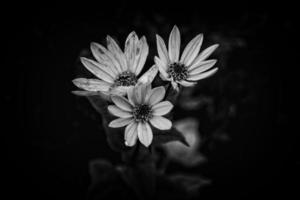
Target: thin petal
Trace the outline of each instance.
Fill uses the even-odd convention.
[[[162,38],[158,35],[156,35],[157,47],[157,49],[159,57],[164,64],[165,65],[167,65],[170,61],[167,49],[165,43]]]
[[[117,43],[116,43],[114,39],[109,36],[107,36],[107,44],[108,48],[113,55],[114,55],[116,59],[119,63],[121,67],[122,71],[126,71],[128,68],[127,69],[127,64],[126,59],[124,54]]]
[[[133,122],[133,118],[119,118],[117,119],[116,119],[110,122],[108,126],[112,128],[116,128],[123,127],[127,125],[132,122]]]
[[[147,84],[142,84],[140,85],[139,85],[134,89],[135,97],[137,103],[140,104],[144,103],[144,102],[146,95],[146,90]]]
[[[156,104],[162,100],[164,98],[165,94],[165,88],[162,86],[158,87],[157,87],[151,90],[151,94],[149,96],[148,102],[151,106]]]
[[[111,94],[114,95],[121,96],[125,96],[127,93],[127,91],[129,87],[127,86],[114,86],[116,87],[112,87],[110,91]]]
[[[186,64],[184,65],[189,66],[194,60],[198,54],[203,41],[203,34],[199,34],[192,40],[189,43],[186,47],[181,57],[180,62]]]
[[[199,63],[199,65],[197,66],[194,65],[189,68],[188,70],[190,75],[192,75],[196,74],[201,73],[213,67],[217,61],[218,60],[213,59],[211,60],[207,60],[203,62]]]
[[[76,78],[78,79],[74,79],[73,82],[77,87],[82,89],[84,90],[97,92],[98,91],[108,91],[110,89],[111,85],[111,83],[108,83],[104,81],[102,81],[98,79],[92,79],[80,78]]]
[[[197,84],[197,82],[190,82],[182,80],[183,81],[181,81],[178,83],[185,87],[191,87]]]
[[[158,67],[155,65],[154,65],[149,69],[139,78],[138,82],[140,83],[147,84],[151,84],[158,72]]]
[[[81,61],[84,66],[92,73],[100,79],[104,80],[105,81],[110,83],[114,83],[114,76],[109,69],[110,68],[105,68],[101,66],[96,62],[92,60],[82,57],[81,56]]]
[[[111,52],[106,49],[106,48],[99,44],[94,42],[92,42],[90,46],[91,46],[91,50],[94,56],[98,61],[98,62],[103,63],[112,71],[116,74],[121,73],[121,69],[119,65],[116,66],[116,61]]]
[[[157,66],[160,73],[163,77],[164,79],[168,79],[168,75],[166,71],[167,70],[167,66],[165,66],[161,60],[157,57],[155,55],[155,58],[154,58],[156,66]]]
[[[162,130],[167,130],[171,128],[172,126],[172,122],[169,120],[163,117],[159,116],[154,116],[154,117],[150,119],[150,123],[156,128]]]
[[[108,108],[109,112],[113,115],[117,117],[124,118],[129,118],[133,116],[131,112],[128,112],[123,110],[118,107],[113,105],[109,105]]]
[[[131,112],[132,110],[132,106],[127,99],[121,96],[112,96],[111,98],[112,100],[115,104],[116,105],[123,110]]]
[[[197,81],[211,76],[215,73],[217,72],[218,68],[215,68],[211,70],[203,73],[195,74],[190,76],[187,80],[192,81]]]
[[[145,97],[144,103],[147,104],[149,101],[150,96],[152,92],[150,91],[152,91],[152,87],[151,84],[147,84],[146,88]]]
[[[127,91],[127,93],[128,99],[131,105],[134,106],[138,103],[137,102],[135,95],[135,87],[131,86]]]
[[[153,115],[160,116],[164,115],[168,113],[172,110],[173,106],[173,104],[168,101],[165,101],[161,102],[153,106],[152,109],[153,112],[152,113]]]
[[[92,53],[96,60],[100,63],[111,64],[111,63],[109,59],[103,51],[98,47],[101,45],[95,42],[93,42],[90,44],[90,48]]]
[[[125,144],[127,146],[134,146],[136,143],[138,136],[137,138],[138,134],[137,127],[138,124],[135,122],[133,122],[128,125],[127,126],[125,129],[125,136],[124,134]]]
[[[99,92],[84,91],[72,91],[73,94],[79,96],[98,96],[99,94]]]
[[[138,123],[138,137],[140,141],[143,145],[147,147],[151,144],[153,139],[153,135],[152,130],[148,123]]]
[[[149,49],[145,36],[143,36],[140,41],[140,52],[137,51],[136,54],[139,54],[138,58],[138,60],[136,56],[136,64],[134,65],[136,65],[135,69],[136,68],[134,73],[137,75],[139,75],[143,68],[147,58],[149,51]]]
[[[192,64],[192,66],[196,65],[195,66],[199,65],[200,61],[201,62],[211,55],[216,49],[216,47],[217,49],[219,45],[218,44],[214,44],[216,45],[213,45],[209,47],[202,51],[194,61]]]
[[[125,55],[127,62],[128,69],[132,72],[134,72],[136,71],[136,67],[134,65],[134,61],[135,63],[137,49],[139,45],[139,41],[138,37],[134,31],[128,35],[128,36],[125,43]]]
[[[172,30],[170,34],[169,41],[169,57],[172,63],[173,62],[178,62],[179,57],[180,45],[181,42],[180,33],[176,25],[175,25]]]
[[[82,91],[72,91],[73,94],[80,96],[90,97],[95,96],[99,97],[104,100],[108,101],[112,101],[110,100],[110,96],[109,92],[98,92]]]

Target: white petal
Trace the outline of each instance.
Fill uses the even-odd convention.
[[[125,136],[124,134],[125,144],[127,146],[134,146],[136,143],[138,136],[137,138],[138,134],[137,127],[138,124],[135,122],[133,122],[128,125],[127,126],[125,129]]]
[[[140,83],[147,84],[151,84],[158,72],[158,67],[155,65],[154,65],[149,69],[139,78],[138,82]]]
[[[179,57],[180,45],[181,42],[180,33],[176,25],[175,25],[172,30],[169,37],[169,46],[168,48],[170,61],[173,62],[178,62]]]
[[[167,49],[165,43],[162,38],[158,35],[156,35],[157,47],[158,54],[160,59],[164,64],[165,65],[167,65],[170,61]]]
[[[72,93],[79,96],[83,96],[87,97],[96,96],[101,98],[102,99],[107,101],[111,101],[109,92],[98,92],[82,91],[72,91]]]
[[[108,48],[110,51],[115,57],[119,63],[121,67],[122,71],[126,71],[128,68],[127,69],[127,64],[126,59],[124,54],[117,43],[116,43],[114,39],[109,36],[107,36],[107,44]]]
[[[206,78],[213,75],[218,69],[219,68],[215,68],[211,70],[206,72],[193,75],[192,75],[186,80],[193,81],[198,81],[198,80]]]
[[[165,76],[161,74],[163,73],[159,73],[159,77],[164,81],[171,81],[171,78],[169,78],[163,77]]]
[[[139,44],[140,42],[140,52],[136,52],[136,54],[139,54],[138,59],[136,56],[135,66],[136,64],[135,68],[136,68],[134,73],[137,75],[139,75],[143,68],[147,58],[149,51],[149,49],[145,36],[143,36],[140,41]]]
[[[189,66],[194,60],[198,54],[203,41],[203,34],[199,34],[192,40],[189,43],[186,47],[181,57],[180,62],[186,64],[184,65]]]
[[[112,105],[109,105],[108,108],[109,112],[113,115],[117,117],[124,118],[128,118],[132,117],[132,113],[130,112],[125,111],[116,106]]]
[[[151,144],[153,139],[153,135],[152,130],[148,123],[138,123],[138,137],[140,141],[143,145],[147,147]]]
[[[116,105],[123,110],[131,112],[132,110],[132,106],[127,99],[121,96],[112,96],[111,98],[112,100],[115,104]]]
[[[211,55],[219,45],[218,44],[214,44],[216,45],[213,45],[209,47],[202,51],[194,61],[192,64],[192,65],[196,65],[196,66],[201,62]]]
[[[196,66],[194,65],[189,68],[188,69],[189,74],[192,75],[200,73],[205,71],[213,67],[217,61],[218,60],[213,59],[211,60],[207,60],[200,63],[198,63],[200,64]]]
[[[127,125],[128,125],[128,124],[133,122],[133,118],[120,118],[116,119],[110,122],[108,126],[112,128],[116,128],[123,127]]]
[[[183,81],[181,81],[178,83],[185,87],[191,87],[197,84],[197,82],[190,82],[182,80]]]
[[[136,87],[132,86],[127,90],[127,93],[128,99],[131,105],[134,106],[138,103],[137,102],[135,95],[135,88]]]
[[[94,56],[100,63],[103,63],[108,67],[106,68],[110,68],[115,74],[121,73],[121,69],[120,66],[116,66],[115,63],[116,62],[114,58],[112,61],[113,56],[111,52],[106,49],[106,48],[99,44],[94,42],[92,42],[90,46],[91,46],[91,50]]]
[[[166,71],[167,70],[167,66],[163,64],[163,63],[159,58],[155,56],[155,58],[154,58],[156,66],[157,66],[160,73],[163,77],[164,79],[168,79],[169,76],[168,75]]]
[[[98,47],[101,45],[95,42],[93,42],[90,44],[90,48],[93,55],[99,63],[111,64],[111,63],[109,59],[103,51]]]
[[[110,83],[114,83],[114,76],[109,68],[105,68],[101,66],[96,62],[92,60],[82,57],[81,56],[81,61],[84,66],[92,73],[100,79],[101,79],[105,81]]]
[[[80,78],[76,78],[78,79],[74,79],[73,82],[76,86],[82,89],[89,91],[95,91],[93,92],[102,91],[108,91],[110,89],[111,85],[111,83],[108,83],[104,81],[102,81],[98,79],[92,79]]]
[[[146,84],[145,94],[144,103],[147,104],[148,104],[150,96],[152,92],[151,93],[152,88],[151,90],[152,87],[150,82],[149,84]]]
[[[146,89],[147,85],[146,84],[143,84],[139,85],[134,89],[135,97],[137,103],[140,104],[144,103],[144,102],[146,95]]]
[[[125,43],[125,55],[127,62],[128,69],[132,72],[135,72],[136,70],[134,63],[136,58],[136,54],[137,48],[139,45],[139,41],[138,37],[134,31],[128,35],[128,36]]]
[[[158,87],[157,87],[151,90],[151,94],[150,94],[148,99],[147,100],[147,104],[148,102],[150,106],[151,104],[151,106],[156,104],[162,100],[163,100],[163,99],[165,96],[165,88],[162,86]]]
[[[98,96],[100,92],[96,92],[86,91],[72,91],[73,94],[79,96]]]
[[[150,119],[150,123],[156,128],[162,130],[167,130],[171,128],[172,126],[172,122],[169,120],[163,117],[159,116],[154,116],[154,117]]]
[[[121,96],[125,96],[127,93],[127,91],[129,87],[127,86],[114,86],[116,87],[112,87],[110,91],[111,94],[114,95]]]
[[[160,116],[164,115],[168,113],[172,110],[173,106],[173,104],[168,101],[165,101],[161,102],[153,106],[152,109],[153,112],[152,113],[153,115]]]

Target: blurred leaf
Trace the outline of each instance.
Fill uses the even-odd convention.
[[[160,130],[154,131],[154,134],[153,145],[158,145],[173,141],[179,141],[183,143],[184,145],[189,146],[188,141],[187,143],[186,139],[180,131],[179,131],[174,127],[173,126],[170,130],[162,131]]]
[[[114,173],[116,173],[114,167],[109,161],[102,159],[98,159],[90,161],[89,166],[89,171],[91,178],[92,184],[94,184],[100,181],[104,181],[109,180],[111,176],[113,176]]]
[[[133,148],[126,152],[123,152],[122,156],[124,161],[126,162],[126,165],[118,168],[122,178],[135,192],[140,199],[151,199],[155,193],[156,177],[155,172],[156,174],[155,164],[153,160],[152,154],[147,150],[149,149],[138,143]]]
[[[172,182],[176,185],[180,185],[185,190],[186,194],[190,196],[194,196],[198,195],[200,188],[204,186],[208,185],[212,182],[211,181],[201,176],[194,175],[176,174],[174,175],[172,175],[169,177]]]
[[[131,200],[137,199],[135,195],[133,190],[123,181],[118,170],[108,161],[103,159],[98,159],[90,162],[89,167],[90,174],[91,178],[91,184],[88,189],[87,198],[89,200],[93,200],[116,199],[120,196],[126,199],[133,199]]]

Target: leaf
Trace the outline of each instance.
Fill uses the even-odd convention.
[[[89,171],[91,178],[92,184],[95,184],[100,181],[104,181],[109,180],[112,175],[116,172],[114,167],[109,161],[102,159],[98,159],[90,161],[89,166]]]
[[[155,193],[156,183],[156,170],[154,161],[153,156],[150,152],[148,148],[144,146],[140,143],[137,143],[134,147],[130,148],[130,150],[126,152],[122,152],[122,159],[125,163],[125,165],[118,168],[119,171],[122,178],[132,190],[134,190],[137,196],[141,199],[151,199]]]
[[[112,128],[108,127],[109,122],[113,120],[114,118],[108,111],[107,106],[108,108],[108,104],[107,101],[100,96],[89,96],[88,99],[91,104],[100,115],[101,113],[102,119],[102,124],[105,130],[106,135],[109,146],[115,151],[118,152],[125,151],[123,150],[129,149],[125,146],[124,139],[124,128]]]
[[[121,176],[123,180],[136,194],[139,198],[140,199],[153,199],[154,195],[155,195],[156,181],[155,166],[153,162],[146,162],[144,163],[139,163],[135,165],[131,166],[127,165],[128,166],[122,166],[118,168]]]
[[[153,145],[157,145],[162,144],[173,141],[179,141],[183,143],[184,145],[189,146],[189,145],[182,133],[179,131],[174,127],[173,126],[170,130],[164,131],[159,130],[155,129],[158,131],[154,131],[154,134]]]
[[[169,177],[169,180],[173,182],[173,184],[180,186],[184,189],[187,195],[191,196],[195,196],[199,194],[199,191],[201,187],[205,186],[210,184],[211,182],[210,180],[201,176],[194,175],[180,174],[174,174]]]
[[[117,199],[121,195],[125,199],[136,199],[135,196],[134,191],[129,187],[127,185],[122,179],[118,170],[109,161],[102,159],[98,159],[91,161],[89,165],[89,169],[91,177],[91,183],[88,188],[87,195],[87,200],[110,199]]]

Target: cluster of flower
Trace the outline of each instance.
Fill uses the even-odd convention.
[[[74,91],[75,95],[88,96],[96,93],[100,94],[113,104],[108,106],[109,112],[118,118],[109,123],[109,127],[117,128],[126,126],[124,138],[126,146],[134,146],[138,140],[147,147],[153,142],[153,135],[151,126],[161,130],[169,130],[172,126],[172,122],[164,116],[172,110],[173,104],[165,98],[167,94],[164,85],[153,88],[151,85],[155,77],[159,74],[160,79],[172,86],[175,91],[179,92],[179,86],[188,87],[194,86],[198,80],[206,78],[214,74],[218,68],[213,68],[216,62],[215,59],[206,60],[219,45],[215,44],[200,52],[203,39],[203,35],[199,34],[187,44],[181,56],[180,53],[181,35],[176,25],[170,33],[167,50],[164,40],[158,35],[156,36],[158,57],[156,55],[154,59],[155,64],[141,76],[140,74],[145,64],[149,52],[149,48],[145,36],[139,39],[135,32],[131,32],[126,39],[124,53],[120,48],[118,44],[109,36],[107,36],[107,49],[98,43],[91,43],[91,50],[96,61],[86,58],[81,58],[81,62],[89,71],[95,75],[98,79],[78,78],[72,81],[77,87],[83,89],[83,91]]]

